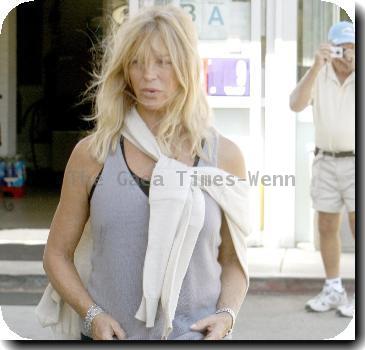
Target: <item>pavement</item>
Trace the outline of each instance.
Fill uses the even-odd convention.
[[[233,334],[233,340],[248,340],[252,341],[267,340],[318,340],[331,339],[338,337],[344,339],[354,339],[354,322],[350,319],[337,316],[335,311],[323,313],[310,313],[305,311],[303,307],[307,299],[313,296],[309,294],[291,295],[293,294],[278,295],[264,294],[266,295],[249,293],[246,298],[238,315]],[[53,339],[51,331],[47,328],[42,328],[39,324],[34,313],[35,305],[16,305],[12,306],[8,305],[6,306],[1,306],[2,315],[8,327],[20,336],[24,338],[36,340],[46,340]]]
[[[320,252],[308,246],[301,248],[284,248],[254,247],[248,248],[248,260],[251,283],[251,289],[259,291],[269,291],[273,292],[296,291],[308,292],[318,289],[322,285],[324,273]],[[40,291],[48,282],[43,267],[42,259],[44,247],[48,237],[49,229],[2,229],[0,233],[0,262],[1,266],[0,277],[0,291],[16,291],[20,292],[27,290]],[[343,253],[341,257],[341,275],[345,284],[352,285],[355,278],[355,253]]]
[[[334,311],[323,313],[309,313],[303,309],[306,301],[321,290],[323,282],[324,273],[320,253],[309,246],[298,248],[252,247],[248,249],[248,258],[250,278],[250,287],[249,292],[238,316],[233,339],[240,340],[316,340],[333,338],[345,331],[345,339],[354,339],[354,324],[348,329],[351,319],[338,317]],[[53,338],[49,329],[41,327],[35,317],[34,310],[48,282],[42,263],[43,250],[48,236],[49,229],[34,229],[6,229],[0,230],[0,303],[4,320],[11,330],[24,338],[40,340]],[[355,257],[353,253],[343,253],[341,257],[341,273],[344,285],[350,296],[354,292],[355,284]]]

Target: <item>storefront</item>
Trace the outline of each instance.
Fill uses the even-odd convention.
[[[61,14],[61,25],[50,24],[44,27],[44,42],[50,47],[53,41],[48,32],[57,32],[70,25],[66,20],[72,11],[90,11],[88,22],[97,26],[102,23],[102,19],[111,14],[117,19],[127,10],[133,15],[142,7],[157,4],[163,5],[170,2],[183,7],[193,18],[199,34],[199,46],[209,102],[214,112],[216,126],[222,133],[240,146],[245,157],[251,189],[251,212],[253,233],[250,239],[250,245],[293,247],[303,242],[310,246],[314,244],[313,217],[309,195],[310,168],[313,147],[313,127],[310,108],[297,115],[289,110],[289,95],[299,79],[312,63],[314,53],[320,42],[325,41],[330,25],[347,15],[340,8],[330,3],[317,0],[175,0],[171,1],[155,0],[104,0],[92,2],[82,2],[76,7],[65,0],[58,10]],[[44,95],[47,89],[44,84],[30,93],[15,84],[17,71],[14,65],[16,54],[16,11],[12,11],[4,23],[0,41],[0,73],[2,85],[0,108],[0,121],[1,133],[0,156],[18,153],[16,126],[16,96],[21,90],[24,100],[31,100],[33,95]],[[53,132],[53,141],[58,134],[64,148],[64,134],[72,135],[73,130]],[[44,19],[54,6],[54,1],[44,1]],[[344,232],[344,246],[351,250],[353,246],[348,232]],[[64,55],[63,67],[72,66],[71,56]],[[39,158],[50,159],[47,147]],[[62,89],[69,89],[71,82],[62,82]],[[100,15],[91,14],[94,8],[102,9]],[[267,177],[264,185],[260,182],[263,176]],[[53,162],[58,153],[53,151]],[[347,231],[345,219],[343,231]],[[58,14],[52,13],[53,21]]]

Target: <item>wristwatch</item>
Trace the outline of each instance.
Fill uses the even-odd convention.
[[[235,322],[236,317],[235,313],[232,309],[227,307],[224,307],[219,309],[214,313],[218,314],[224,312],[226,312],[230,314],[232,318],[231,328],[229,329],[225,335],[226,336],[227,336],[232,333]]]

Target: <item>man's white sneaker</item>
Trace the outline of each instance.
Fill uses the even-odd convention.
[[[332,309],[336,309],[342,305],[346,305],[348,302],[346,291],[339,292],[333,288],[325,285],[320,293],[316,296],[308,301],[305,306],[308,311],[323,312],[328,311]]]
[[[337,312],[340,316],[352,318],[354,314],[355,308],[355,294],[348,303],[344,305],[342,305],[337,308]]]

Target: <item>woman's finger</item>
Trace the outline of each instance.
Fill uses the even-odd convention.
[[[113,340],[113,333],[111,328],[110,330],[106,331],[103,332],[101,338],[99,339],[94,339],[97,340]]]
[[[192,325],[191,326],[190,328],[193,330],[198,331],[202,331],[206,329],[210,324],[210,322],[209,318],[206,318],[199,320]]]
[[[126,334],[124,330],[122,329],[118,323],[114,323],[112,326],[115,334],[118,340],[122,340],[126,339]]]
[[[204,340],[220,340],[222,337],[219,332],[218,327],[213,327],[215,328],[212,328],[210,332],[205,336]]]

